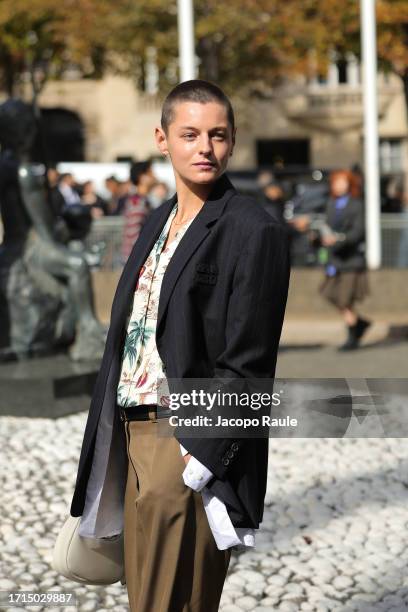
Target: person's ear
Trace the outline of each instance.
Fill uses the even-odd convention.
[[[156,127],[155,130],[155,134],[156,144],[159,151],[164,157],[166,157],[168,153],[167,140],[166,135],[164,131],[161,127]]]

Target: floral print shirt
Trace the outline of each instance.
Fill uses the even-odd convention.
[[[163,249],[172,221],[178,211],[176,202],[160,235],[140,271],[134,296],[132,309],[128,323],[122,358],[121,372],[117,390],[117,404],[123,407],[136,406],[142,404],[158,404],[158,388],[160,379],[165,380],[163,365],[157,350],[155,338],[161,283],[168,264],[182,237],[194,218],[182,225],[171,242]]]

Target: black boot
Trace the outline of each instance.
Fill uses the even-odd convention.
[[[340,351],[345,351],[357,349],[359,341],[357,334],[357,322],[355,325],[351,326],[347,326],[348,334],[348,336],[346,342],[337,349]]]
[[[360,340],[366,331],[372,324],[373,323],[369,320],[364,319],[360,317],[359,316],[356,325],[356,333],[355,331],[358,340]]]

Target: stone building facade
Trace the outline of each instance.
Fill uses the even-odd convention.
[[[301,78],[292,81],[273,92],[270,99],[248,103],[232,98],[237,120],[237,145],[230,163],[230,169],[254,169],[260,165],[270,165],[276,162],[326,168],[345,166],[363,162],[363,113],[361,67],[351,55],[346,64],[332,63],[325,78],[308,81]],[[154,127],[159,124],[161,101],[155,93],[138,92],[130,79],[111,75],[99,81],[78,78],[71,74],[64,80],[47,82],[38,100],[43,109],[64,109],[75,113],[83,127],[84,145],[84,160],[89,161],[115,161],[128,158],[139,159],[158,154],[154,139]],[[407,133],[408,121],[402,84],[398,76],[378,74],[380,153],[382,173],[401,173],[408,168],[408,144]],[[28,85],[23,95],[29,98]]]

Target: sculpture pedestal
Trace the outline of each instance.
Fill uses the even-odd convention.
[[[57,418],[89,409],[92,392],[99,369],[100,361],[79,363],[72,362],[67,355],[62,354],[49,357],[37,358],[0,364],[0,415],[53,418]]]

